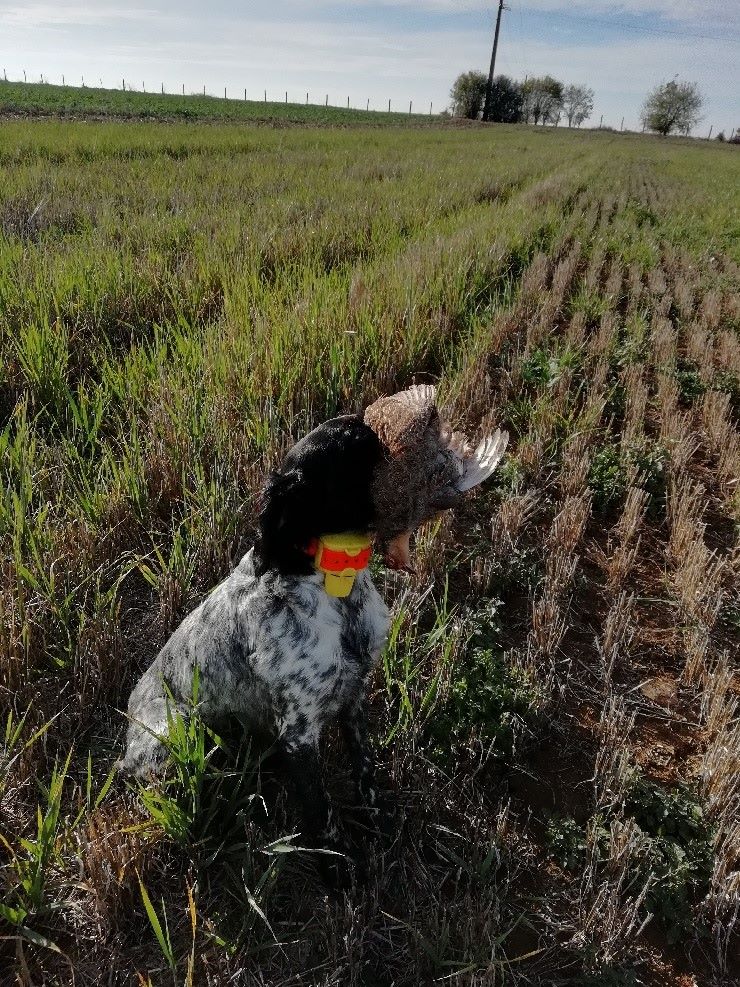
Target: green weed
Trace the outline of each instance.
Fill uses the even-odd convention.
[[[706,821],[700,801],[686,788],[667,789],[639,776],[628,794],[623,814],[635,820],[643,837],[632,864],[635,880],[639,885],[651,880],[644,904],[645,910],[658,917],[669,942],[676,942],[692,930],[702,932],[695,907],[706,893],[711,872],[712,851],[711,828]],[[609,837],[608,820],[600,817],[591,818],[587,829],[570,817],[553,816],[548,822],[547,832],[548,846],[553,857],[562,866],[575,873],[583,868],[589,855],[596,855],[596,859],[606,860]]]
[[[672,374],[678,385],[681,399],[688,403],[693,402],[705,392],[707,388],[697,367],[689,362],[684,360],[679,360]]]
[[[656,510],[665,501],[665,452],[659,444],[647,443],[630,445],[605,443],[595,452],[589,468],[588,483],[594,495],[593,501],[595,509],[604,510],[613,508],[621,503],[626,493],[630,475],[634,476],[638,484],[652,496],[651,509]]]
[[[66,822],[62,815],[62,797],[72,755],[71,749],[63,766],[54,765],[48,787],[42,787],[43,805],[39,804],[37,808],[35,836],[19,837],[19,849],[15,848],[7,838],[0,833],[0,839],[9,854],[12,886],[8,904],[3,907],[4,916],[16,924],[24,924],[27,917],[39,915],[60,908],[63,903],[50,898],[47,888],[47,881],[51,868],[61,861],[62,841],[66,828]]]
[[[581,365],[581,354],[576,350],[567,346],[553,352],[542,348],[535,350],[527,360],[522,363],[521,369],[522,377],[525,383],[551,388],[557,385],[565,371],[577,371]]]
[[[631,788],[624,811],[632,816],[649,839],[640,864],[643,873],[653,875],[654,883],[647,894],[646,907],[659,917],[671,942],[677,941],[693,929],[701,931],[692,908],[707,891],[712,868],[712,850],[711,829],[698,798],[685,787],[668,789],[642,778]]]
[[[500,758],[509,756],[533,709],[534,693],[532,684],[518,671],[508,663],[501,646],[501,601],[491,601],[491,606],[473,618],[471,638],[456,656],[444,699],[439,704],[427,726],[435,758],[446,763],[459,756],[460,751],[467,749],[472,739],[494,757]]]
[[[455,620],[455,609],[450,606],[447,585],[440,601],[431,600],[434,614],[432,627],[427,631],[421,630],[418,623],[418,611],[425,598],[407,603],[403,599],[392,622],[388,643],[383,653],[382,661],[387,698],[394,712],[395,720],[384,741],[387,745],[397,734],[417,729],[430,719],[437,705],[442,678],[466,638],[467,630]]]

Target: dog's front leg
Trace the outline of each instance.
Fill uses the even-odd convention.
[[[375,763],[369,741],[367,697],[363,688],[353,700],[344,707],[341,716],[341,725],[351,764],[353,777],[359,801],[365,806],[374,810],[377,802],[377,796],[375,782]]]
[[[341,716],[341,724],[352,767],[353,778],[360,804],[368,811],[373,825],[378,832],[386,837],[395,835],[398,829],[398,816],[397,807],[386,796],[380,797],[376,786],[375,767],[375,760],[369,740],[367,695],[364,689],[343,710]]]
[[[347,886],[349,876],[346,857],[347,846],[334,820],[332,808],[322,778],[318,754],[317,739],[295,729],[286,731],[279,744],[287,772],[298,800],[304,827],[303,837],[309,847],[333,852],[319,855],[318,865],[325,880],[333,886]]]
[[[292,737],[288,735],[282,740],[281,747],[286,769],[295,791],[303,821],[305,838],[313,844],[322,845],[336,841],[338,834],[332,819],[332,812],[321,774],[318,753],[316,744],[309,739]]]

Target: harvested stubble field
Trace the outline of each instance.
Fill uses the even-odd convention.
[[[442,980],[459,985],[720,985],[736,974],[739,877],[738,569],[740,160],[734,148],[608,135],[514,128],[382,131],[36,122],[3,124],[0,151],[0,429],[0,706],[0,984],[227,984],[413,987]],[[210,740],[198,722],[172,746],[177,768],[171,787],[142,799],[113,776],[129,689],[173,627],[249,546],[261,480],[293,439],[319,421],[415,381],[438,381],[454,418],[471,430],[501,422],[513,435],[506,466],[463,510],[417,538],[417,576],[377,575],[396,616],[392,638],[372,686],[372,707],[382,786],[400,806],[397,833],[380,841],[355,826],[352,837],[368,858],[368,881],[344,897],[326,894],[295,842],[296,819],[282,792],[235,732],[207,755]],[[331,741],[327,754],[338,803],[348,798],[341,745]]]

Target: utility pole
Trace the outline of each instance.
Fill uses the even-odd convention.
[[[500,29],[501,16],[504,9],[504,0],[499,0],[495,31],[489,72],[486,89],[485,101],[483,113],[483,121],[489,120],[491,108],[494,73]]]

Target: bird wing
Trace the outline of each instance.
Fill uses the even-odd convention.
[[[364,422],[373,429],[392,455],[400,454],[420,441],[432,422],[438,414],[436,406],[436,388],[431,385],[415,385],[392,396],[379,398],[365,410]]]

